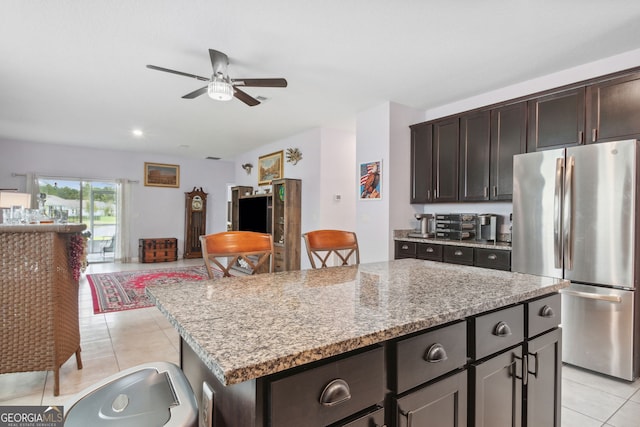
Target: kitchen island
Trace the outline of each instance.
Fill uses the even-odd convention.
[[[450,395],[456,400],[456,410],[466,414],[467,371],[472,371],[471,364],[508,349],[517,349],[508,365],[509,381],[516,380],[515,368],[526,372],[526,362],[517,362],[513,357],[522,359],[523,344],[529,335],[525,328],[530,303],[546,302],[543,307],[556,309],[548,328],[558,330],[559,308],[554,305],[558,290],[569,285],[562,280],[412,259],[404,259],[356,266],[266,274],[148,288],[147,293],[181,335],[181,364],[200,402],[204,380],[214,391],[214,420],[216,426],[325,425],[339,422],[343,425],[365,425],[371,421],[399,425],[406,417],[402,400],[436,384],[454,382],[465,387]],[[419,356],[438,369],[425,375],[405,371],[413,362],[410,349],[414,344],[421,348]],[[481,336],[484,318],[493,321],[495,316],[504,330],[492,329],[494,336],[503,341],[495,344]],[[429,356],[421,346],[432,338],[449,344],[429,347]],[[469,405],[469,414],[477,412],[476,405]],[[312,388],[326,380],[330,379],[317,391]]]

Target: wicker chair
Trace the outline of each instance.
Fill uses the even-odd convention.
[[[273,271],[274,260],[273,255],[273,239],[270,234],[244,231],[230,231],[200,236],[201,245],[203,258],[210,278],[215,278],[214,269],[219,268],[225,277],[231,276],[230,270],[241,260],[251,274]]]
[[[54,371],[54,397],[60,394],[59,368],[75,353],[78,370],[82,368],[78,311],[78,282],[74,279],[69,265],[68,246],[69,233],[32,231],[39,226],[0,227],[0,273],[3,278],[0,287],[0,346],[2,350],[0,360],[0,373],[40,371]],[[19,232],[8,231],[23,227]]]
[[[318,268],[316,265],[316,257],[320,262],[320,268],[327,267],[327,262],[330,256],[334,254],[339,258],[342,263],[341,265],[359,264],[359,249],[356,235],[354,232],[338,230],[317,230],[308,232],[303,235],[305,242],[308,255],[313,269]]]

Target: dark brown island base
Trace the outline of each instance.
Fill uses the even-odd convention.
[[[560,426],[561,339],[559,290],[569,285],[567,281],[516,273],[412,259],[404,259],[356,266],[274,273],[148,288],[147,293],[181,335],[181,365],[200,404],[205,386],[213,390],[213,425],[258,427],[301,426],[521,426]],[[210,405],[201,405],[201,415]]]

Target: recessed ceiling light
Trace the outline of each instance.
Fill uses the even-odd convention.
[[[143,131],[140,129],[133,129],[132,132],[133,136],[140,138],[141,137],[144,135]]]

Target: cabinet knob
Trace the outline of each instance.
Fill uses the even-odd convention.
[[[490,260],[495,260],[497,259],[497,255],[495,254],[490,254],[486,257]]]
[[[455,256],[462,256],[463,254],[464,253],[460,250],[456,250],[454,253]]]
[[[495,327],[493,331],[493,335],[500,337],[506,337],[512,334],[511,330],[507,323],[503,321],[500,321]]]
[[[439,343],[435,343],[429,347],[424,356],[424,360],[431,363],[435,363],[447,360],[448,356],[443,346]]]
[[[322,392],[320,399],[320,403],[324,406],[330,407],[337,405],[346,401],[351,398],[350,389],[347,382],[341,379],[335,379],[327,384]]]
[[[549,306],[548,305],[544,305],[541,309],[539,313],[540,316],[543,317],[547,318],[551,318],[555,316],[554,310]]]
[[[403,250],[408,250],[408,245],[402,245],[401,248]]]
[[[427,247],[426,250],[427,253],[433,253],[434,251],[435,250],[431,247]]]

